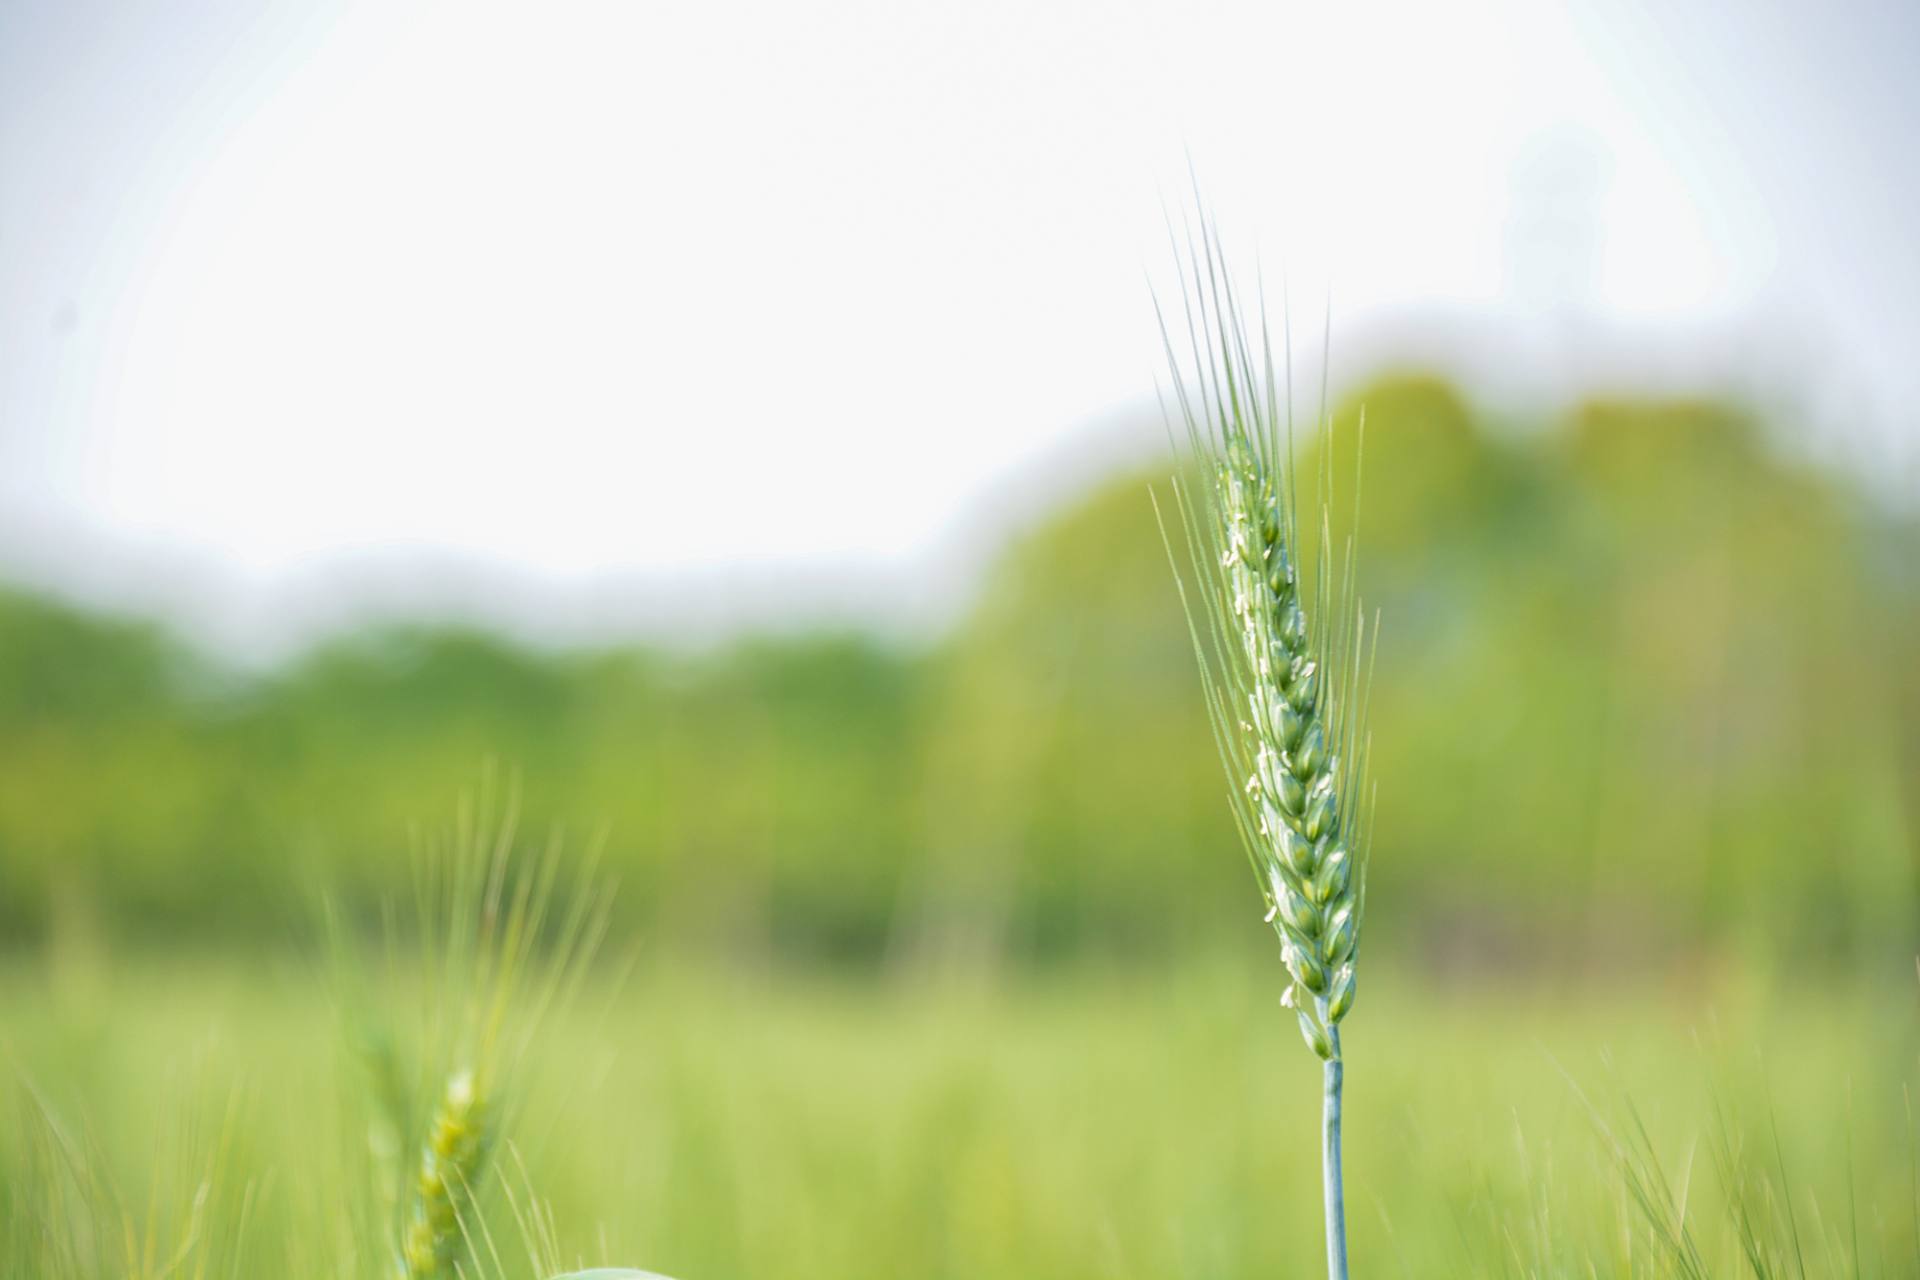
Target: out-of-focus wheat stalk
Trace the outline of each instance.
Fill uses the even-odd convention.
[[[540,857],[515,853],[517,807],[510,788],[508,802],[496,815],[484,797],[463,805],[451,841],[424,847],[418,865],[419,932],[429,966],[419,1067],[435,1082],[432,1105],[417,1110],[382,1082],[395,1071],[388,1061],[371,1062],[381,1108],[375,1150],[387,1148],[387,1132],[414,1133],[412,1173],[403,1178],[395,1273],[402,1280],[444,1280],[481,1271],[476,1253],[493,1248],[478,1204],[491,1156],[516,1111],[518,1073],[549,1012],[570,1002],[607,930],[610,892],[565,892],[559,886],[560,846],[557,838]],[[388,1052],[397,1035],[381,1032],[356,1038]],[[592,883],[592,856],[580,873]]]
[[[453,1076],[436,1110],[415,1183],[412,1216],[405,1233],[402,1250],[403,1274],[410,1280],[425,1280],[451,1274],[464,1238],[463,1218],[494,1138],[484,1099],[477,1094],[473,1074],[462,1070]]]

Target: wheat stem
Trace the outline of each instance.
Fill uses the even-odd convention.
[[[1348,1280],[1344,1194],[1342,1171],[1342,1102],[1344,1063],[1340,1053],[1338,1028],[1329,1030],[1334,1055],[1323,1063],[1323,1117],[1322,1134],[1323,1190],[1329,1280]]]

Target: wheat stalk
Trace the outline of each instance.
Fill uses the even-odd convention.
[[[412,1212],[403,1241],[401,1274],[407,1280],[428,1280],[452,1274],[466,1236],[465,1221],[473,1193],[489,1153],[493,1135],[485,1099],[477,1092],[473,1073],[463,1070],[453,1075],[435,1112],[416,1181]]]
[[[1286,381],[1278,381],[1263,307],[1255,337],[1235,296],[1215,230],[1202,217],[1198,243],[1189,234],[1180,274],[1184,343],[1156,302],[1172,379],[1168,421],[1178,420],[1201,474],[1195,482],[1175,477],[1176,504],[1192,563],[1192,589],[1174,566],[1199,665],[1212,730],[1229,779],[1236,824],[1261,887],[1289,979],[1282,1003],[1295,1011],[1302,1038],[1323,1063],[1323,1169],[1329,1275],[1347,1277],[1341,1161],[1341,1106],[1344,1072],[1339,1027],[1353,1006],[1364,887],[1368,741],[1362,725],[1371,637],[1355,596],[1351,538],[1334,566],[1322,473],[1318,566],[1310,589],[1301,572],[1300,511],[1292,467],[1291,342],[1285,342]]]
[[[418,1159],[407,1185],[391,1272],[400,1280],[448,1280],[485,1272],[481,1245],[491,1254],[494,1246],[477,1198],[489,1174],[489,1157],[514,1117],[517,1075],[549,1012],[570,1002],[608,928],[611,890],[568,893],[559,887],[560,845],[556,836],[543,855],[529,860],[516,856],[517,790],[510,788],[504,812],[496,815],[483,786],[481,798],[463,804],[450,842],[427,844],[418,861],[419,930],[429,961],[428,1009],[423,1010],[423,1058],[432,1063],[437,1097],[416,1136]],[[381,1132],[409,1132],[410,1113],[402,1086],[385,1082],[393,1064],[381,1063]],[[391,1035],[362,1033],[357,1039],[374,1046],[390,1046]],[[581,873],[591,884],[595,858],[590,855]],[[342,976],[348,989],[359,985],[348,972]]]

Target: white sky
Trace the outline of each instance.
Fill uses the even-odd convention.
[[[1492,389],[1536,393],[1608,376],[1701,378],[1805,396],[1861,456],[1911,466],[1920,389],[1920,147],[1920,5],[1428,3],[769,3],[285,6],[12,0],[0,9],[0,570],[143,606],[196,611],[213,631],[268,642],[344,595],[557,619],[640,618],[651,600],[700,597],[716,617],[758,617],[815,603],[886,613],[952,591],[937,569],[1026,477],[1151,437],[1108,428],[1150,400],[1157,363],[1144,277],[1167,258],[1161,200],[1182,200],[1189,154],[1231,237],[1288,268],[1297,316],[1335,300],[1334,348],[1355,368],[1399,350],[1443,354]]]

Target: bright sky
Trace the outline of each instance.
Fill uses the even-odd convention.
[[[1864,455],[1911,465],[1920,388],[1920,147],[1920,6],[1466,0],[1449,3],[795,3],[282,6],[16,0],[0,9],[0,570],[150,607],[199,609],[215,632],[271,642],[330,593],[576,619],[645,617],[648,599],[697,598],[717,617],[759,617],[836,595],[854,612],[921,607],[953,587],[935,570],[1030,477],[1139,444],[1157,367],[1145,279],[1167,259],[1161,200],[1182,200],[1189,153],[1230,236],[1289,272],[1296,315],[1317,320],[1331,288],[1337,370],[1407,351],[1442,353],[1493,389],[1533,393],[1606,376],[1702,378],[1804,397]]]

